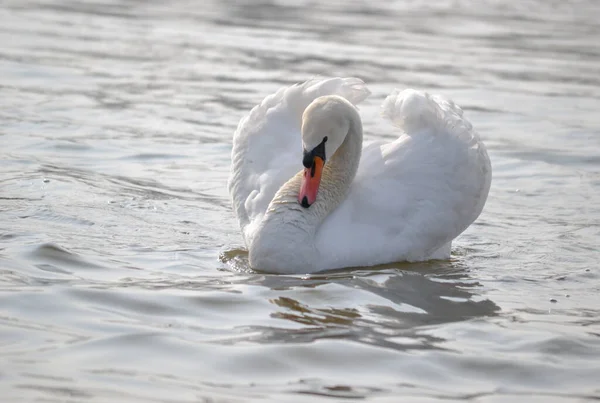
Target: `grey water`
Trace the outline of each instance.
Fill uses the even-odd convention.
[[[332,1],[265,1],[7,0],[0,2],[0,395],[1,402],[419,402],[576,402],[600,399],[600,14],[598,1]],[[389,138],[394,134],[379,115],[379,105],[393,88],[415,88],[444,95],[461,105],[488,147],[495,173],[488,201],[481,218],[455,241],[451,260],[293,276],[268,275],[250,270],[226,190],[232,135],[238,122],[251,107],[277,89],[316,76],[360,76],[373,92],[361,108],[367,140]]]

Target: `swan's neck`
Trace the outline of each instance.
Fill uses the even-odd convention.
[[[315,255],[319,253],[315,246],[315,235],[324,220],[346,197],[359,165],[362,147],[362,125],[359,118],[351,121],[350,128],[343,142],[324,166],[321,182],[316,201],[308,208],[302,207],[297,200],[304,172],[298,172],[280,188],[269,205],[260,226],[253,237],[250,247],[250,262],[252,267],[273,271],[301,272],[298,267],[309,269],[316,263]],[[290,258],[296,260],[291,263]]]

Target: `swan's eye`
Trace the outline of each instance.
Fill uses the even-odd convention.
[[[326,160],[325,149],[325,143],[327,139],[326,135],[323,140],[320,144],[310,151],[304,150],[303,153],[303,164],[305,168],[310,168],[313,166],[315,157],[320,157],[323,162]]]
[[[314,154],[310,152],[304,151],[303,164],[305,168],[310,168],[313,163],[314,155]]]

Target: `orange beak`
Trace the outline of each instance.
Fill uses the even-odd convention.
[[[299,203],[304,207],[307,208],[315,202],[320,184],[324,163],[324,161],[321,157],[315,156],[311,168],[304,168],[304,174],[301,187],[298,198]]]

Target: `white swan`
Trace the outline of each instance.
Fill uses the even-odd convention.
[[[363,135],[361,119],[355,106],[370,94],[362,81],[355,78],[334,78],[310,81],[282,89],[267,97],[240,121],[233,140],[232,163],[228,186],[232,201],[249,254],[251,268],[277,273],[305,273],[354,266],[367,266],[400,261],[415,261],[449,257],[451,241],[468,227],[479,215],[486,201],[491,181],[491,166],[485,147],[458,106],[439,97],[412,90],[395,91],[383,102],[383,113],[398,129],[398,138],[390,142],[376,142],[362,148]]]

